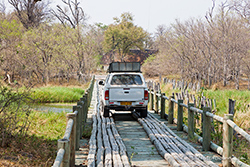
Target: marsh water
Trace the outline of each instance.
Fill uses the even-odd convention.
[[[75,103],[44,103],[40,104],[35,104],[33,105],[33,109],[37,111],[50,112],[48,111],[57,112],[72,112],[73,106],[77,104]]]

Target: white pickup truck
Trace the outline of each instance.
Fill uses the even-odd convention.
[[[115,62],[110,64],[109,69],[109,73],[104,81],[100,81],[99,84],[103,86],[102,101],[103,106],[104,110],[104,117],[108,117],[110,109],[117,111],[131,111],[135,110],[140,113],[141,117],[147,117],[148,92],[147,86],[143,76],[140,70],[140,64],[138,63],[119,62]]]

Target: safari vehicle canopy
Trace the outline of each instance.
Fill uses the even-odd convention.
[[[110,63],[108,71],[109,73],[120,72],[139,72],[141,73],[140,67],[140,63],[138,62],[114,62]]]

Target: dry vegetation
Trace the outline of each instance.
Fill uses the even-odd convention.
[[[214,83],[222,82],[224,87],[228,85],[229,81],[233,81],[233,87],[238,90],[241,86],[242,79],[250,80],[250,70],[249,66],[250,56],[249,49],[250,45],[249,40],[249,1],[245,0],[239,1],[235,0],[215,6],[215,4],[207,13],[205,19],[190,19],[187,21],[181,22],[177,20],[171,27],[161,26],[158,27],[156,35],[155,47],[159,50],[159,54],[150,56],[144,65],[144,70],[146,74],[150,76],[160,75],[179,75],[183,79],[193,82],[201,81],[210,86]],[[249,81],[247,84],[249,90]]]

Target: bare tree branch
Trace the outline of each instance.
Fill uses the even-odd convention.
[[[82,8],[81,6],[80,8],[80,2],[78,2],[78,0],[73,1],[69,0],[68,1],[64,0],[61,1],[68,7],[68,8],[70,12],[66,11],[68,10],[66,9],[63,10],[61,6],[57,5],[57,12],[53,10],[51,12],[64,26],[67,22],[72,28],[76,28],[80,23],[84,23],[86,20],[87,19],[85,14]]]
[[[37,27],[42,22],[46,19],[49,13],[48,10],[48,6],[50,3],[49,1],[35,0],[8,0],[8,1],[14,8],[17,16],[25,28],[28,29],[31,27]]]
[[[6,8],[4,1],[2,0],[2,2],[0,2],[0,13],[1,13],[5,14]]]

